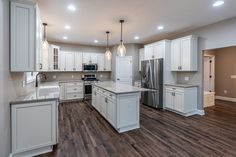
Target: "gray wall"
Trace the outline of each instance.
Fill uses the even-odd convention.
[[[141,78],[140,79],[139,66],[139,49],[143,47],[143,45],[137,44],[125,44],[126,50],[126,56],[132,56],[133,64],[133,83],[136,80],[140,80]],[[116,66],[115,67],[116,63],[117,49],[117,45],[110,48],[112,49],[110,49],[112,53],[112,74],[111,78],[114,80],[115,80]]]

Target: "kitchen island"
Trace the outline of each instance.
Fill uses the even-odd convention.
[[[95,109],[116,129],[119,133],[121,133],[135,129],[139,128],[140,126],[139,118],[140,116],[140,108],[139,110],[140,102],[140,92],[146,90],[144,89],[128,85],[121,84],[109,81],[110,82],[103,82],[97,83],[93,85],[92,100],[92,104]]]

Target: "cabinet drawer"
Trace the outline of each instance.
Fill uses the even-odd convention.
[[[81,92],[79,93],[74,93],[66,94],[66,99],[79,99],[83,98],[83,93]]]
[[[164,89],[171,91],[172,91],[175,92],[173,91],[180,92],[184,92],[184,88],[177,87],[173,86],[168,86]]]
[[[68,87],[73,86],[83,86],[83,82],[70,82],[72,83],[68,83],[64,84]]]
[[[66,87],[66,93],[74,93],[83,92],[83,87],[77,86],[73,87]]]

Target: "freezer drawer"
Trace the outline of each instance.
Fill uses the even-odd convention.
[[[163,107],[163,100],[162,91],[160,94],[159,90],[152,90],[148,91],[142,92],[141,97],[141,102],[145,105],[146,105],[156,108],[162,109]]]

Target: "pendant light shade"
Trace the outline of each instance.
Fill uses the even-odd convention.
[[[111,61],[112,54],[109,48],[109,33],[111,32],[108,31],[106,32],[107,36],[107,45],[105,55],[109,61],[110,59]]]
[[[120,20],[121,26],[121,36],[120,45],[118,47],[117,52],[118,56],[122,56],[121,57],[126,55],[126,49],[123,42],[123,26],[124,20]]]
[[[43,23],[44,32],[43,45],[42,45],[44,50],[48,49],[49,44],[48,43],[46,36],[46,29],[47,23]]]

